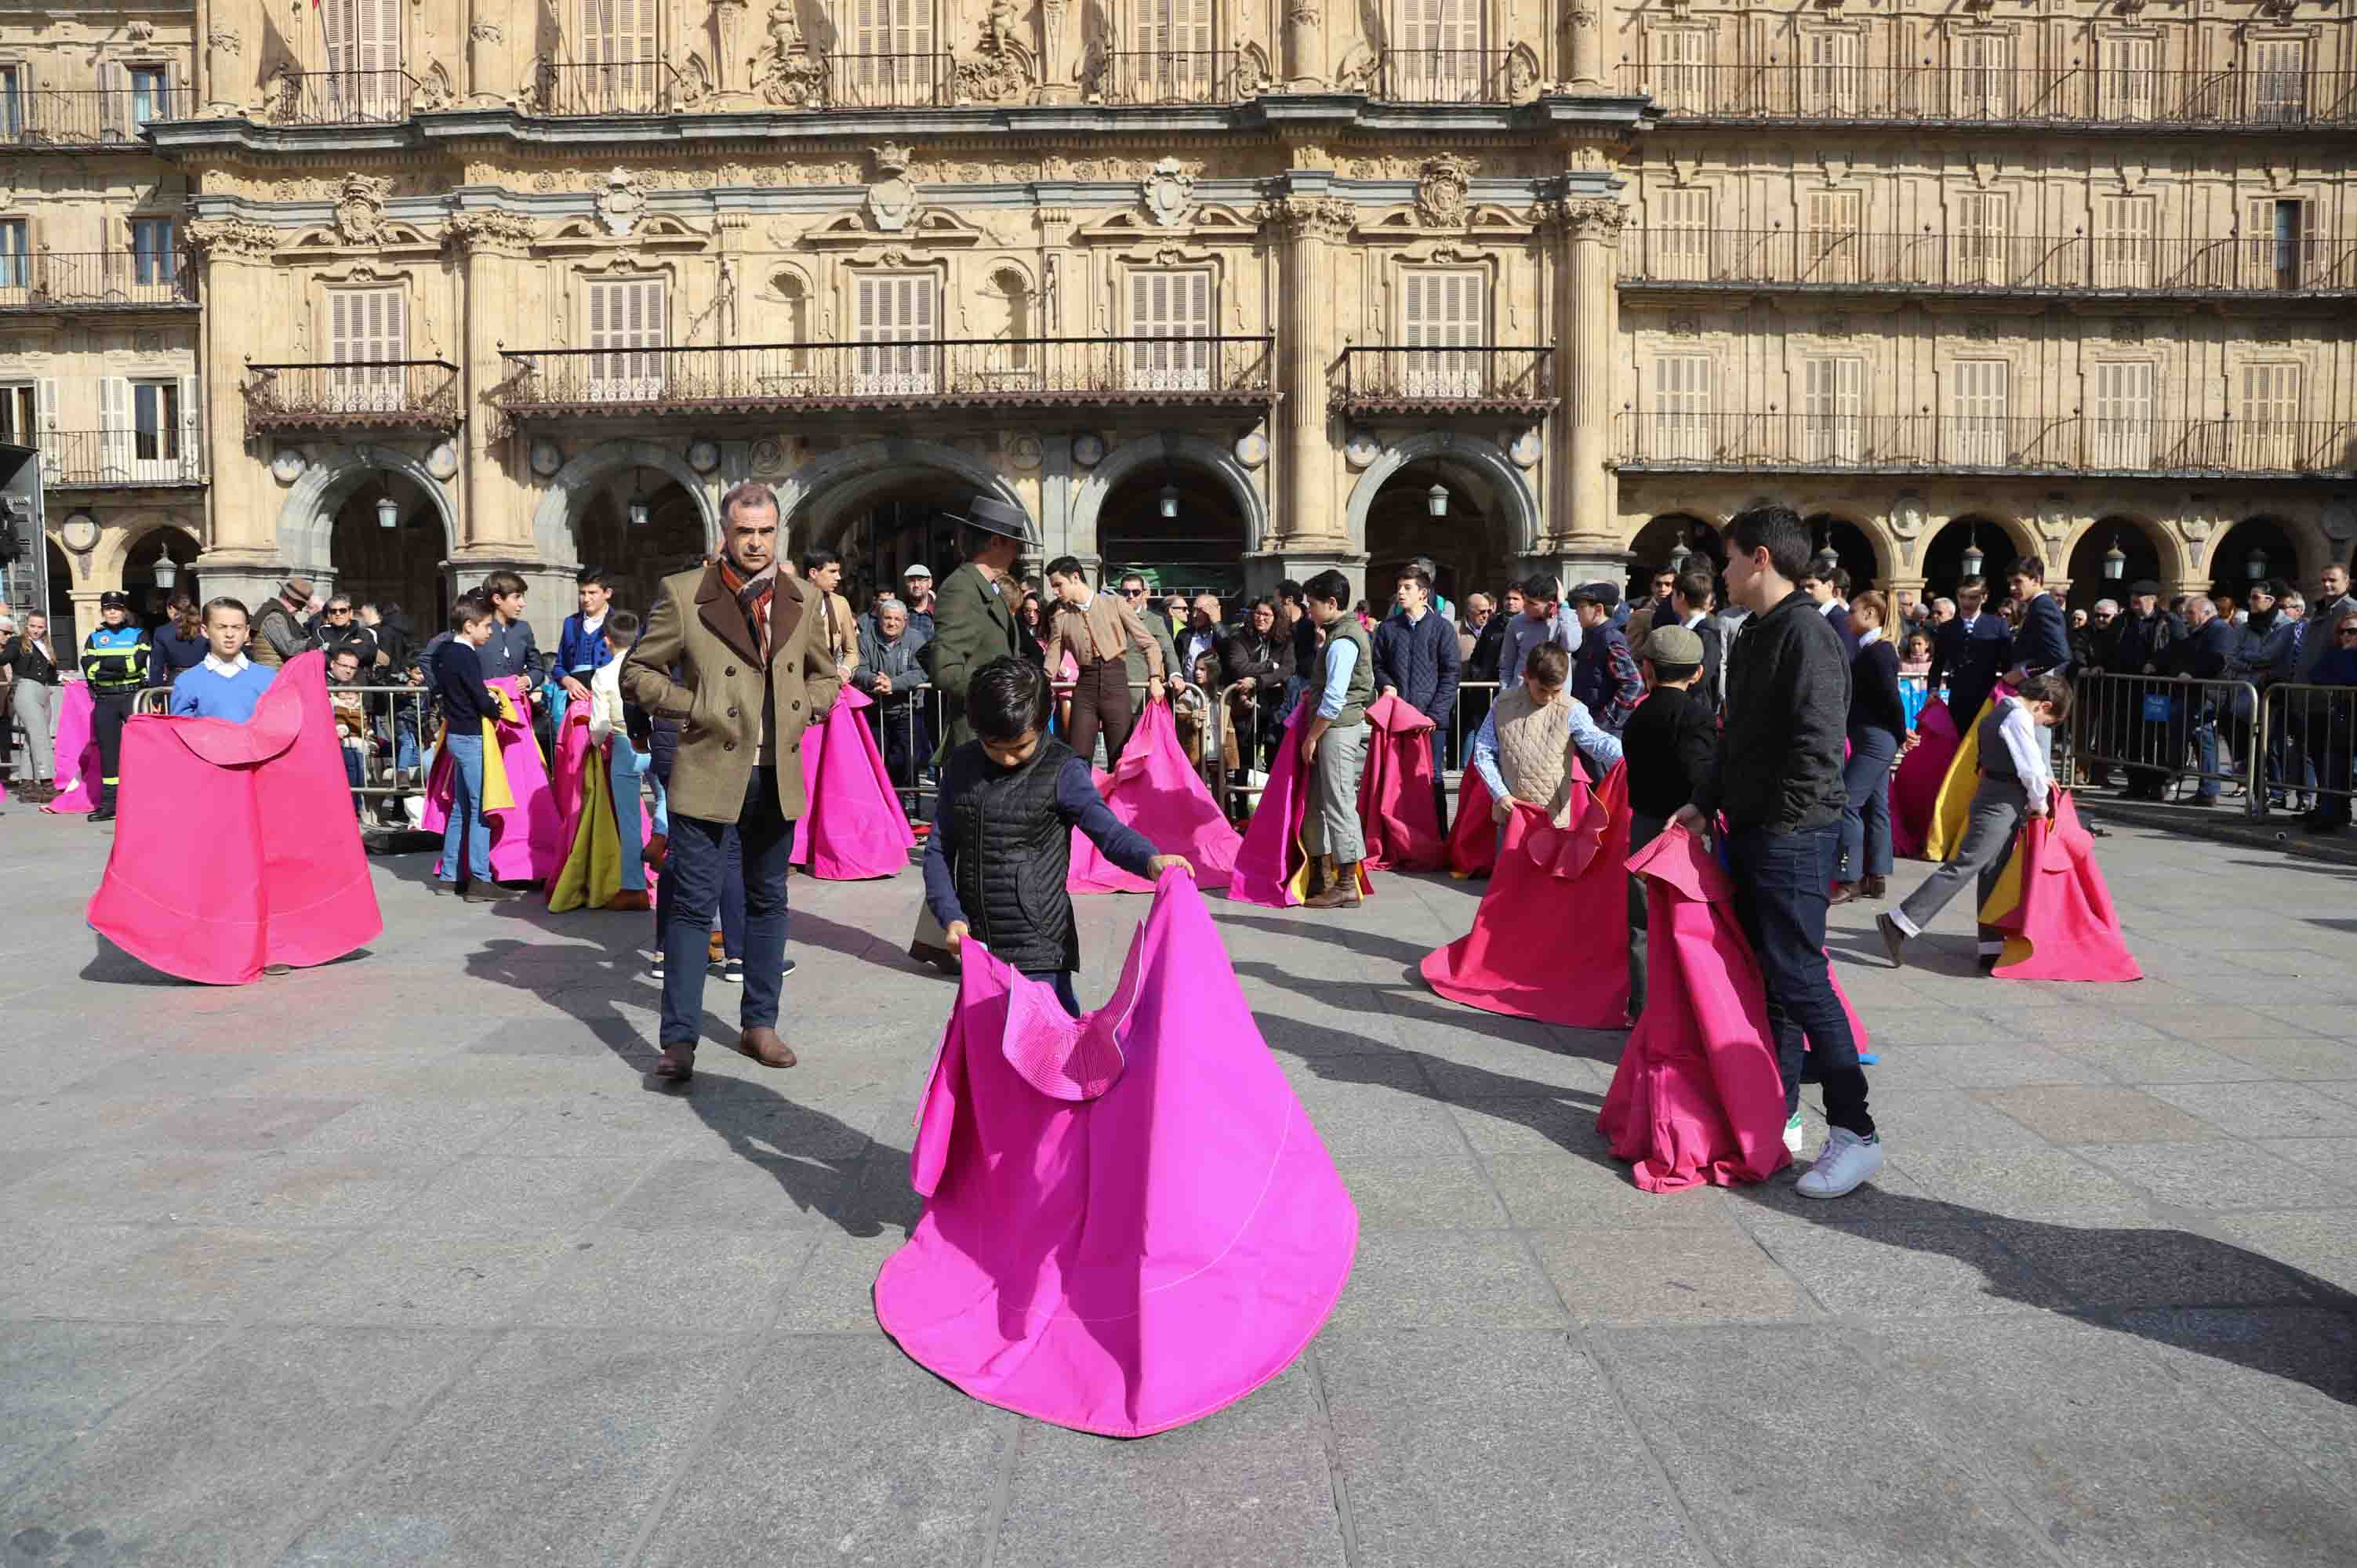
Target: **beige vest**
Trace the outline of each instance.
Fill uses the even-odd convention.
[[[1545,708],[1537,707],[1524,688],[1518,687],[1497,699],[1492,710],[1500,772],[1511,793],[1519,800],[1545,806],[1557,826],[1567,823],[1570,795],[1569,760],[1572,755],[1569,701],[1562,693]]]

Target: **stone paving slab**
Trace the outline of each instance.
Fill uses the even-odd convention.
[[[1836,911],[1830,945],[1884,1061],[1871,1075],[1890,1165],[1879,1184],[1830,1206],[1769,1186],[1654,1196],[1631,1187],[1593,1125],[1625,1036],[1492,1017],[1431,996],[1413,966],[1470,921],[1480,886],[1387,875],[1363,910],[1330,918],[1212,905],[1261,1028],[1360,1202],[1363,1246],[1334,1318],[1296,1365],[1247,1401],[1183,1431],[1129,1444],[1064,1433],[979,1404],[910,1364],[874,1325],[871,1282],[920,1212],[906,1178],[913,1114],[953,988],[902,959],[915,884],[796,885],[788,1027],[805,1065],[782,1074],[709,1048],[685,1097],[649,1084],[656,1008],[643,919],[429,899],[414,857],[372,864],[389,929],[366,955],[234,991],[179,985],[104,946],[80,920],[108,841],[86,823],[8,810],[0,829],[0,1568],[177,1564],[2038,1564],[2357,1563],[2357,972],[2341,865],[2117,824],[2099,850],[2148,981],[2106,988],[1991,983],[1974,972],[1968,911],[1954,909],[1891,972],[1861,905]],[[1084,899],[1082,994],[1106,993],[1144,900]],[[726,1039],[735,989],[712,982],[705,1036]]]

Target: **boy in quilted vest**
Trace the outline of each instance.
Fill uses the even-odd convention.
[[[1047,733],[1050,689],[1041,670],[1011,654],[993,659],[973,676],[964,714],[977,738],[955,748],[944,761],[934,822],[922,863],[927,903],[954,955],[970,935],[1027,977],[1050,984],[1069,1014],[1081,1013],[1071,978],[1079,966],[1078,927],[1066,886],[1071,831],[1077,826],[1115,865],[1151,881],[1168,866],[1189,867],[1183,856],[1158,854],[1150,841],[1115,818],[1093,785],[1090,763]]]
[[[1571,759],[1582,758],[1591,779],[1599,778],[1622,757],[1622,741],[1598,725],[1584,704],[1566,693],[1572,655],[1552,642],[1532,650],[1524,661],[1523,685],[1500,696],[1472,741],[1472,765],[1491,793],[1492,816],[1500,836],[1517,802],[1543,807],[1558,827],[1568,822]]]

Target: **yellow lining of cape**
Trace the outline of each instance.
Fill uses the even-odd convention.
[[[565,859],[549,890],[548,908],[551,912],[564,912],[579,907],[604,908],[620,890],[621,862],[618,822],[614,814],[605,757],[600,748],[593,742],[585,754],[579,821]]]
[[[1993,709],[1994,696],[1986,701],[1961,736],[1958,747],[1935,798],[1932,813],[1926,829],[1925,859],[1943,864],[1953,854],[1962,841],[1969,818],[1971,800],[1977,789],[1979,774],[1978,740],[1982,722]]]

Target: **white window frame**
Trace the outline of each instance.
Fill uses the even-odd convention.
[[[940,351],[942,284],[939,274],[924,271],[861,273],[853,281],[856,357],[853,383],[857,393],[871,396],[920,396],[936,393],[940,384]]]
[[[1709,461],[1714,456],[1711,414],[1716,368],[1707,353],[1666,352],[1654,355],[1652,367],[1652,389],[1649,448],[1653,458],[1670,461]]]
[[[1394,82],[1408,89],[1401,95],[1409,101],[1472,102],[1480,98],[1487,84],[1487,0],[1395,0],[1392,56]]]
[[[1950,374],[1954,386],[1949,460],[1960,467],[2001,467],[2009,456],[2009,403],[2011,362],[2004,358],[1962,358],[1951,362]]]
[[[1955,248],[1954,281],[1969,285],[2003,286],[2010,284],[2011,202],[2009,193],[1999,191],[1966,191],[1956,194],[1953,242]]]
[[[2304,404],[2305,367],[2297,360],[2247,360],[2239,368],[2235,424],[2236,467],[2262,471],[2291,471],[2298,467],[2299,429]]]
[[[1700,111],[1712,107],[1711,83],[1715,31],[1707,26],[1677,25],[1656,27],[1649,33],[1652,59],[1649,84],[1657,102],[1668,112]]]
[[[1663,280],[1704,280],[1715,277],[1711,240],[1714,191],[1705,186],[1664,187],[1652,193],[1652,220],[1646,240],[1649,277]]]
[[[2101,119],[2112,122],[2148,122],[2158,118],[2160,39],[2149,34],[2114,33],[2099,39],[2098,113]]]
[[[1218,277],[1209,266],[1132,267],[1125,278],[1130,342],[1125,382],[1133,391],[1210,391],[1212,386],[1212,359],[1218,317]]]
[[[407,116],[409,93],[401,75],[404,63],[403,5],[400,0],[319,0],[328,97],[341,113],[366,123],[397,122]]]
[[[1803,361],[1803,462],[1853,466],[1861,460],[1864,452],[1866,360],[1857,355],[1814,355]]]
[[[1120,88],[1131,96],[1152,102],[1209,102],[1220,87],[1219,11],[1213,0],[1128,0],[1126,38],[1133,62]]]
[[[840,52],[850,56],[848,80],[842,82],[852,104],[872,106],[911,105],[931,102],[944,86],[931,59],[940,48],[941,26],[931,0],[841,0],[835,23]]]
[[[1974,27],[1950,36],[1953,59],[1952,114],[1956,119],[1981,122],[2000,121],[2009,118],[2013,111],[2017,40],[2012,33]]]
[[[2152,360],[2099,360],[2090,367],[2088,435],[2089,462],[2095,468],[2145,472],[2152,467],[2158,368]]]
[[[2119,195],[2097,198],[2094,209],[2094,285],[2098,289],[2120,291],[2146,289],[2153,285],[2157,202],[2153,197]]]
[[[584,296],[585,346],[593,350],[586,389],[594,402],[648,403],[662,399],[667,383],[668,323],[672,313],[668,280],[660,276],[587,280]]]
[[[2248,116],[2257,123],[2292,124],[2307,119],[2311,88],[2309,78],[2313,51],[2310,39],[2305,37],[2255,38],[2248,42]]]
[[[1824,284],[1855,284],[1864,281],[1867,265],[1860,242],[1864,233],[1865,192],[1850,189],[1823,189],[1803,193],[1803,216],[1807,220],[1800,235],[1799,282]]]
[[[393,362],[407,359],[407,307],[404,291],[398,285],[330,288],[323,303],[331,370],[328,381],[329,403],[336,413],[397,413],[407,406],[406,369]]]
[[[1402,269],[1399,344],[1412,351],[1404,356],[1402,392],[1414,398],[1468,400],[1484,395],[1484,355],[1469,351],[1488,343],[1489,277],[1484,269],[1455,266],[1415,266]]]

